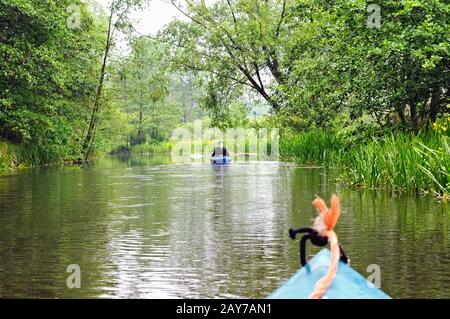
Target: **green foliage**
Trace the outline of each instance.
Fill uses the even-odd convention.
[[[114,64],[114,73],[110,83],[113,93],[113,104],[129,116],[129,125],[131,129],[129,133],[131,145],[147,144],[149,138],[152,143],[161,142],[169,138],[172,130],[181,120],[181,111],[178,105],[168,99],[170,86],[167,67],[165,67],[163,59],[166,54],[165,48],[161,45],[144,37],[132,39],[131,52],[126,58],[118,57]]]
[[[203,115],[203,111],[200,106],[200,99],[203,93],[202,88],[202,79],[194,74],[195,73],[189,71],[185,72],[178,70],[171,70],[169,67],[170,76],[169,74],[170,90],[168,98],[168,103],[174,105],[179,105],[183,112],[183,120],[185,123],[192,122],[197,119],[200,119]]]
[[[370,12],[366,12],[368,2],[363,0],[353,1],[340,0],[334,2],[332,6],[325,2],[313,1],[304,1],[299,12],[300,22],[292,38],[292,50],[287,53],[293,67],[287,83],[279,88],[286,99],[289,114],[298,114],[311,123],[325,127],[338,112],[347,112],[353,120],[365,114],[371,115],[380,127],[399,127],[405,130],[412,129],[417,133],[421,127],[425,129],[445,107],[449,101],[450,73],[450,43],[448,39],[450,5],[440,0],[426,0],[384,1],[380,4],[381,24],[380,28],[370,28],[367,23]]]
[[[449,113],[445,113],[438,117],[435,123],[433,123],[433,128],[438,134],[442,134],[446,135],[450,137],[450,115]],[[447,107],[450,108],[450,106]]]
[[[240,128],[247,127],[250,122],[248,118],[248,110],[246,106],[242,103],[235,100],[229,102],[227,108],[222,109],[222,111],[212,111],[209,107],[211,119],[211,126],[216,127],[222,130],[229,128]],[[209,108],[205,106],[205,108]]]
[[[448,38],[450,6],[443,0],[387,0],[379,4],[381,21],[380,27],[371,27],[368,22],[372,13],[368,8],[369,2],[365,0],[348,1],[340,0],[334,2],[302,0],[298,1],[224,0],[215,1],[211,4],[200,1],[177,1],[177,6],[192,19],[188,22],[174,21],[161,35],[162,39],[174,45],[172,59],[175,66],[203,74],[207,83],[203,107],[213,113],[213,118],[227,122],[227,108],[244,87],[249,87],[274,108],[277,117],[284,116],[286,124],[301,129],[314,127],[331,128],[334,117],[340,113],[349,114],[351,121],[366,115],[373,117],[377,124],[386,129],[397,128],[417,132],[435,122],[437,114],[448,111],[444,107],[449,103],[450,71],[450,43]]]
[[[132,130],[131,119],[131,115],[124,112],[111,101],[105,102],[102,109],[99,114],[100,120],[96,131],[95,142],[92,151],[93,155],[97,157],[109,153],[120,145],[127,145]]]
[[[255,0],[215,1],[209,4],[201,0],[193,1],[176,1],[177,7],[192,19],[188,22],[174,21],[159,35],[162,40],[173,45],[172,63],[180,69],[201,73],[205,76],[207,84],[206,99],[204,105],[207,109],[222,113],[228,106],[230,101],[238,95],[244,85],[249,87],[274,108],[279,108],[276,95],[272,95],[264,80],[264,71],[268,71],[278,82],[283,83],[286,69],[282,68],[283,51],[290,38],[291,28],[289,13],[296,5],[296,1],[289,0],[285,1],[272,0],[268,1]]]
[[[2,25],[0,32],[0,50],[2,51],[0,93],[0,137],[25,147],[18,147],[20,156],[28,164],[38,164],[76,157],[78,152],[75,146],[82,137],[85,116],[87,112],[86,103],[93,96],[95,80],[93,76],[98,66],[99,51],[96,50],[103,38],[99,31],[102,25],[101,21],[88,11],[88,7],[78,0],[47,1],[27,0],[0,0],[0,18]],[[71,5],[77,5],[81,8],[80,27],[74,29],[68,28],[67,21],[69,15],[66,10]]]

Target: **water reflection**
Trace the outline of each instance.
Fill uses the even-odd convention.
[[[287,238],[287,230],[292,226],[311,225],[316,213],[310,203],[316,194],[327,198],[336,191],[342,196],[343,212],[337,231],[354,267],[363,274],[369,264],[378,263],[382,271],[382,288],[394,297],[449,297],[449,209],[428,197],[395,196],[381,192],[363,192],[337,188],[333,180],[333,173],[325,170],[298,168],[291,164],[271,162],[249,162],[212,166],[207,163],[173,165],[165,158],[130,158],[123,161],[112,159],[95,162],[90,167],[54,168],[23,172],[13,175],[0,177],[0,297],[98,297],[135,298],[264,297],[298,269],[298,245]],[[65,287],[66,265],[79,264],[82,271],[82,289],[69,290]]]

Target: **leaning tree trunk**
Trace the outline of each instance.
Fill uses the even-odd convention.
[[[93,138],[96,128],[97,116],[100,106],[100,101],[102,93],[107,61],[111,45],[112,22],[114,11],[114,0],[112,1],[111,7],[111,11],[109,19],[107,40],[106,42],[101,71],[95,99],[94,104],[91,115],[89,127],[82,147],[82,155],[84,160],[88,160],[92,147]]]

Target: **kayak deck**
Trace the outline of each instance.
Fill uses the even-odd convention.
[[[212,156],[210,160],[212,164],[227,164],[231,162],[231,157],[225,156]]]
[[[316,255],[312,259],[284,284],[273,292],[268,298],[271,299],[308,299],[310,295],[313,291],[317,281],[327,273],[330,262],[331,255],[329,249],[323,249]],[[336,276],[325,294],[323,298],[328,299],[391,299],[388,295],[367,281],[364,277],[342,261],[340,260]]]

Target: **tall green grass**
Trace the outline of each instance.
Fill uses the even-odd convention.
[[[450,150],[448,137],[434,132],[422,133],[417,135],[404,133],[394,134],[380,138],[373,138],[366,142],[360,142],[356,145],[338,134],[316,130],[288,137],[283,137],[280,143],[280,154],[287,159],[292,159],[303,164],[313,164],[339,167],[341,180],[349,185],[374,189],[379,188],[416,193],[430,192],[447,197],[450,191]]]
[[[5,170],[11,168],[15,166],[16,160],[15,156],[10,152],[10,149],[8,144],[0,141],[0,171]]]
[[[307,165],[331,165],[336,163],[344,146],[344,141],[339,135],[321,130],[312,130],[307,132],[280,138],[280,154],[282,158],[293,160],[299,163]]]
[[[65,160],[71,158],[66,150],[57,151],[53,149],[46,149],[41,146],[33,144],[19,145],[11,144],[9,148],[11,152],[17,160],[20,165],[27,167],[41,166],[47,164],[59,163]]]
[[[356,186],[364,186],[370,188],[387,188],[396,191],[407,191],[412,193],[431,192],[438,194],[448,194],[450,185],[450,150],[447,137],[434,133],[422,134],[417,135],[405,134],[391,135],[380,140],[373,139],[365,145],[360,145],[342,155],[340,163],[343,167],[343,179]]]
[[[146,144],[136,145],[132,146],[130,150],[132,154],[141,154],[139,155],[148,154],[168,154],[172,151],[173,143],[171,142],[162,142],[164,143]]]
[[[135,145],[130,148],[131,154],[138,154],[142,155],[149,154],[149,155],[156,154],[170,154],[175,146],[177,142],[170,140],[171,141],[157,143],[153,144],[151,143],[147,144]],[[215,145],[215,141],[201,141],[196,143],[201,143],[201,149],[203,150],[207,149],[209,153],[209,149],[211,149],[211,153]],[[188,144],[184,144],[187,150],[190,148],[192,153],[195,151],[193,142],[188,141]],[[185,142],[178,142],[183,144]]]
[[[50,148],[45,148],[45,146],[34,144],[14,144],[7,142],[0,142],[0,170],[4,170],[16,168],[23,168],[39,166],[47,164],[59,163],[74,157],[67,149],[58,145],[54,145]]]

